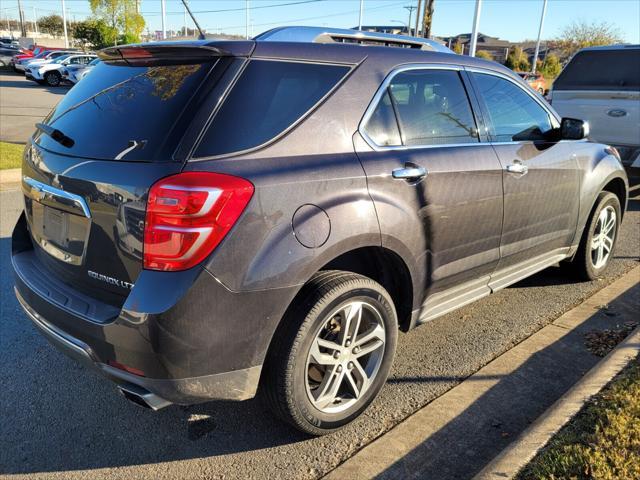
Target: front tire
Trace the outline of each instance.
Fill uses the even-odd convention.
[[[599,194],[593,211],[584,231],[580,245],[572,264],[574,272],[581,278],[585,280],[594,280],[603,275],[610,263],[618,234],[621,217],[621,207],[618,197],[613,193],[604,191]]]
[[[395,351],[398,329],[396,312],[390,296],[382,286],[367,277],[351,273],[338,271],[323,271],[312,278],[302,290],[297,302],[290,309],[277,331],[265,365],[262,387],[268,404],[276,415],[303,432],[313,435],[323,435],[339,429],[359,416],[375,398],[387,379]]]
[[[52,87],[56,87],[60,85],[61,81],[61,77],[59,73],[57,72],[47,72],[44,77],[44,79],[47,85]]]

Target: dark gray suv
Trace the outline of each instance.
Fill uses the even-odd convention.
[[[428,40],[327,29],[285,28],[267,32],[253,41],[158,43],[104,49],[92,75],[71,90],[36,130],[25,151],[23,166],[24,211],[13,233],[12,259],[18,299],[33,322],[51,342],[113,380],[128,399],[154,409],[215,399],[248,399],[260,390],[277,415],[305,432],[318,435],[338,429],[361,414],[381,389],[391,368],[398,334],[505,287],[558,262],[566,262],[585,279],[597,278],[609,264],[627,200],[628,182],[615,149],[586,141],[587,125],[576,119],[562,119],[512,72],[495,63],[457,55]]]

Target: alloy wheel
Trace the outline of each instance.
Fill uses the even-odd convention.
[[[591,245],[591,258],[594,269],[599,269],[606,265],[608,261],[612,251],[615,238],[617,217],[615,209],[611,206],[607,206],[600,212],[592,238]]]
[[[372,305],[365,301],[357,300],[342,306],[328,316],[315,335],[306,361],[306,387],[308,398],[315,407],[324,413],[339,413],[349,408],[360,400],[370,387],[379,371],[384,355],[386,336],[384,323],[380,312]]]

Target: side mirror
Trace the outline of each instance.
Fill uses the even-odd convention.
[[[562,118],[561,123],[560,132],[560,136],[562,140],[581,140],[589,136],[589,126],[588,122],[582,120],[569,118]]]

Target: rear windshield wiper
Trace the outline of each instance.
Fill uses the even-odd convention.
[[[67,136],[61,131],[50,126],[42,123],[36,123],[35,127],[40,131],[51,137],[52,139],[66,147],[71,148],[75,144],[74,140]]]

